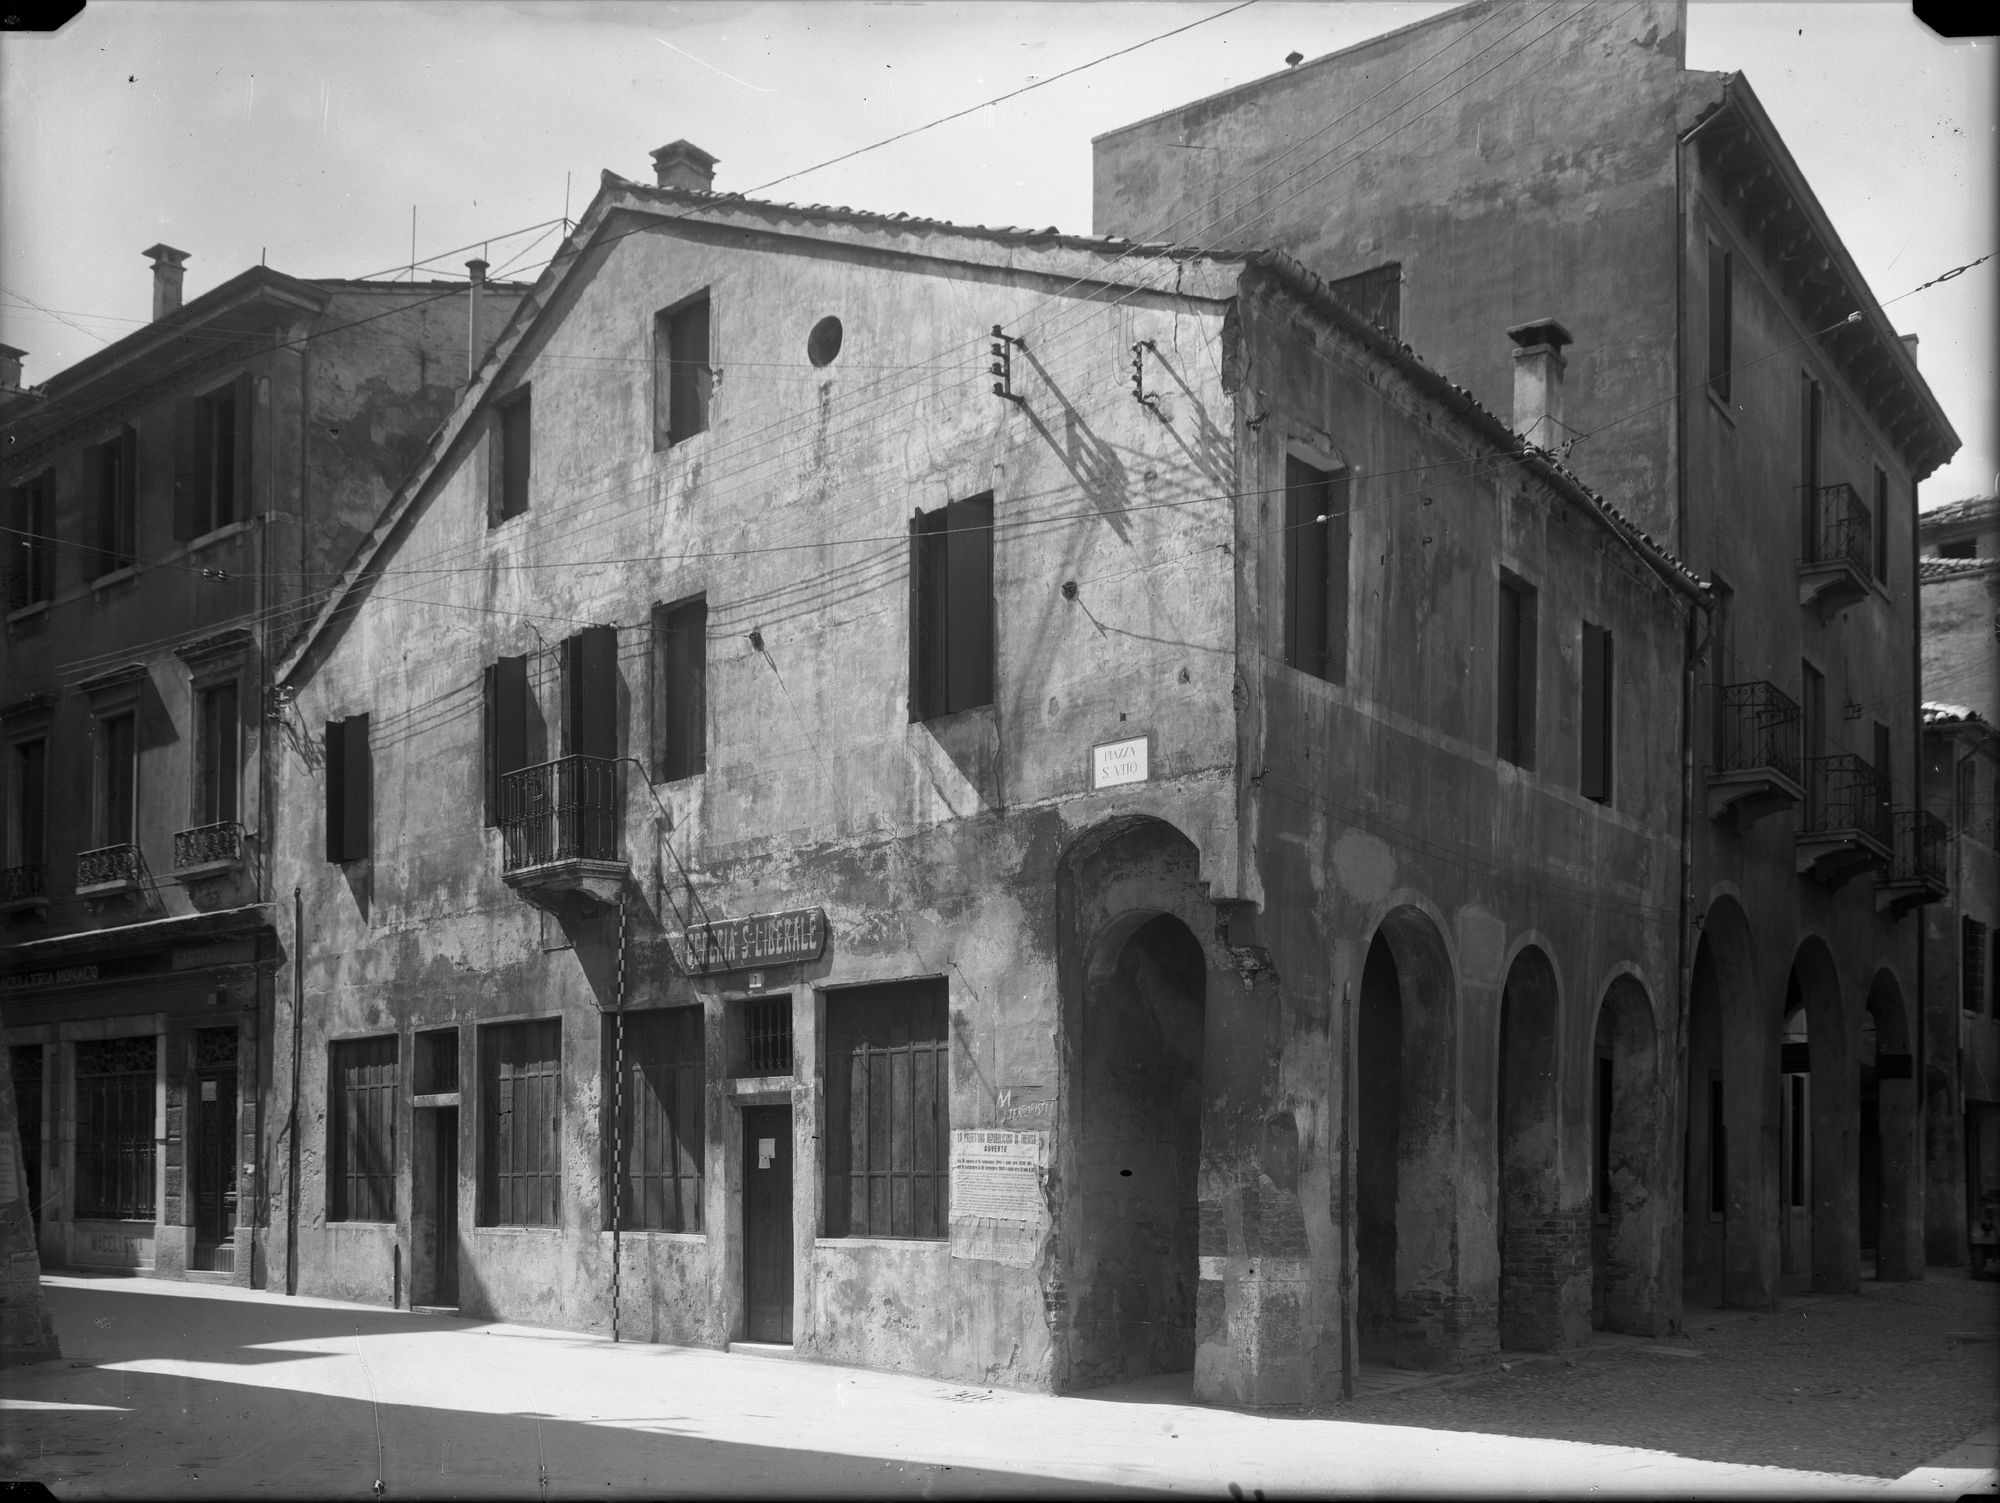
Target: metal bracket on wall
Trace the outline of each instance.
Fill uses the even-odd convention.
[[[1017,347],[1025,351],[1026,346],[1024,338],[1005,335],[1002,325],[996,324],[991,327],[992,342],[990,352],[993,358],[989,368],[991,374],[997,378],[992,387],[992,394],[1019,405],[1025,405],[1025,399],[1012,389],[1012,350]]]
[[[1144,353],[1150,349],[1157,356],[1157,347],[1153,340],[1145,339],[1132,345],[1132,384],[1135,396],[1139,403],[1157,416],[1160,416],[1160,398],[1157,393],[1148,394],[1144,386]]]

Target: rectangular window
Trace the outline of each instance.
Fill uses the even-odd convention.
[[[327,1164],[328,1220],[387,1222],[395,1220],[397,1069],[399,1040],[394,1034],[339,1042],[330,1045],[328,1088]]]
[[[326,860],[336,863],[346,863],[366,858],[370,854],[372,825],[372,761],[368,735],[369,717],[365,714],[325,723],[325,822]]]
[[[564,754],[610,759],[617,757],[619,713],[616,628],[608,626],[593,626],[561,642],[564,710]]]
[[[54,598],[54,571],[52,477],[43,474],[12,488],[9,500],[9,523],[17,533],[9,542],[10,564],[6,571],[5,609],[12,610]]]
[[[1611,799],[1615,748],[1615,698],[1613,637],[1610,630],[1587,623],[1583,624],[1581,659],[1582,685],[1580,716],[1581,742],[1580,790],[1584,797],[1603,803]]]
[[[620,1081],[620,1098],[616,1105],[617,1140],[606,1147],[618,1156],[619,1224],[622,1228],[695,1233],[703,1230],[704,1103],[705,1070],[704,1011],[699,1005],[625,1013],[606,1028],[607,1078]],[[616,1029],[623,1024],[623,1077],[618,1076]]]
[[[136,558],[137,530],[136,431],[128,425],[112,441],[96,446],[88,456],[96,489],[96,550],[90,569],[94,578],[134,565]]]
[[[1874,575],[1877,581],[1886,583],[1888,576],[1889,494],[1888,476],[1878,465],[1874,470],[1873,534],[1874,550]]]
[[[655,606],[652,614],[653,710],[653,781],[664,782],[697,775],[705,771],[706,715],[706,634],[707,610],[704,596],[669,606]]]
[[[532,417],[530,388],[523,386],[497,406],[489,465],[489,527],[529,510],[532,449]]]
[[[14,867],[40,866],[46,864],[47,742],[44,737],[15,743],[11,749],[7,865]]]
[[[826,1006],[826,1216],[828,1237],[942,1238],[946,1235],[950,1144],[947,986],[943,977],[829,993]]]
[[[1986,1010],[1986,983],[1985,966],[1988,943],[1988,926],[1974,918],[1961,917],[1961,1005],[1965,1011],[1979,1013]]]
[[[1499,596],[1497,692],[1498,698],[1498,755],[1504,759],[1527,769],[1534,766],[1537,652],[1537,610],[1535,589],[1515,577],[1502,573]]]
[[[707,430],[713,378],[710,345],[710,303],[707,291],[676,308],[654,315],[654,447],[662,450]]]
[[[1800,454],[1801,558],[1817,561],[1823,551],[1819,537],[1819,498],[1823,411],[1821,387],[1811,377],[1802,373],[1800,413]]]
[[[195,797],[194,824],[205,825],[237,820],[240,758],[239,692],[237,682],[231,681],[200,690],[196,693]]]
[[[1390,262],[1357,274],[1329,281],[1326,288],[1333,297],[1394,338],[1400,338],[1400,298],[1401,262]]]
[[[481,1158],[479,1221],[485,1225],[550,1226],[559,1225],[561,1032],[560,1019],[486,1026],[480,1030]]]
[[[1295,456],[1286,456],[1285,590],[1285,660],[1289,666],[1333,682],[1344,682],[1346,646],[1349,527],[1347,471],[1324,471]]]
[[[504,657],[483,670],[485,823],[489,828],[500,824],[501,780],[508,774],[534,764],[530,754],[530,728],[531,702],[527,655]]]
[[[988,493],[914,515],[911,526],[911,628],[910,719],[919,722],[994,702],[993,496]]]
[[[1707,377],[1710,391],[1725,403],[1730,399],[1731,385],[1733,326],[1732,253],[1711,241],[1708,248],[1708,306]]]
[[[1727,1152],[1723,1081],[1719,1074],[1710,1073],[1708,1106],[1709,1128],[1709,1214],[1717,1218],[1727,1212]]]
[[[246,371],[226,388],[176,402],[174,487],[175,491],[174,538],[193,539],[247,517],[249,507],[251,378]]]
[[[95,842],[98,847],[135,844],[137,832],[138,766],[135,709],[99,717],[95,727],[96,755]]]
[[[77,1218],[151,1221],[155,1215],[157,1036],[79,1042],[75,1048],[76,1123],[75,1157]]]

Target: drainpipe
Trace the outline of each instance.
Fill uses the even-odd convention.
[[[286,1261],[286,1292],[289,1297],[297,1295],[298,1259],[297,1253],[299,1152],[298,1147],[298,1103],[302,1050],[302,905],[301,888],[294,886],[293,939],[293,1007],[291,1081],[287,1120],[288,1152],[287,1181],[287,1211],[288,1231]]]

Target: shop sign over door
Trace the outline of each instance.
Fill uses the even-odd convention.
[[[690,927],[684,935],[680,959],[688,974],[706,974],[816,959],[824,950],[827,926],[823,909],[814,908],[732,919],[719,919]]]

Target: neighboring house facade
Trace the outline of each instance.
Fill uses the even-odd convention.
[[[263,1283],[255,1235],[268,1173],[269,1012],[276,966],[266,663],[323,592],[463,386],[469,327],[465,291],[438,284],[305,281],[256,267],[183,304],[184,252],[155,245],[153,321],[29,391],[19,389],[20,351],[9,351],[0,408],[7,600],[0,660],[0,749],[7,759],[0,889],[0,1000],[30,1201],[44,1264]],[[488,293],[504,320],[519,288]]]
[[[1572,330],[1569,412],[1540,440],[1691,566],[1713,589],[1685,731],[1692,800],[1674,1054],[1688,1170],[1679,1263],[1688,1298],[1768,1309],[1785,1286],[1851,1290],[1866,1269],[1894,1279],[1922,1276],[1922,1179],[1916,1085],[1920,906],[1943,893],[1944,831],[1919,805],[1915,486],[1956,451],[1958,439],[1742,75],[1687,70],[1679,0],[1551,13],[1525,4],[1473,4],[1096,138],[1095,230],[1280,246],[1326,277],[1349,304],[1456,374],[1488,403],[1506,389],[1510,356],[1500,326],[1552,319]]]
[[[1349,1394],[1363,1362],[1459,1365],[1500,1347],[1573,1345],[1593,1325],[1657,1334],[1677,1315],[1675,1057],[1685,655],[1703,595],[1669,554],[1292,262],[751,201],[710,192],[712,158],[682,141],[655,154],[659,184],[605,183],[307,636],[283,663],[277,888],[301,892],[297,977],[279,976],[277,1058],[292,1061],[300,1186],[280,1219],[304,1291],[710,1346],[746,1340],[957,1380],[1059,1390],[1192,1367],[1199,1398],[1284,1405]],[[1560,330],[1526,328],[1518,427],[1560,410]]]
[[[1931,509],[1921,518],[1926,804],[1954,829],[1949,898],[1926,915],[1926,1254],[1935,1264],[1989,1266],[2000,1259],[2000,969],[2000,742],[1993,729],[2000,720],[2000,504],[1985,496]]]

